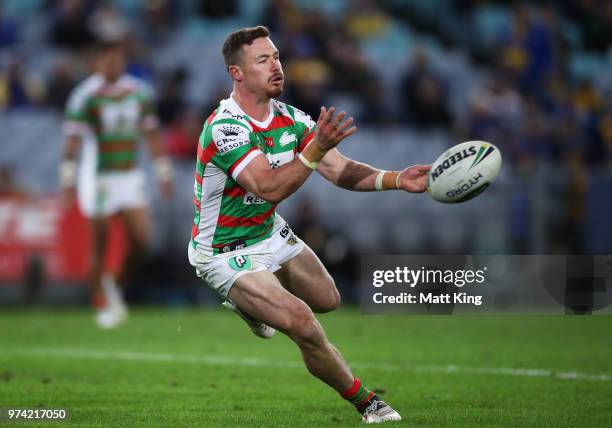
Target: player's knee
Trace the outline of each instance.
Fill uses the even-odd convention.
[[[293,313],[289,330],[289,335],[299,346],[316,347],[325,339],[320,325],[315,318],[313,313],[306,307],[298,309]]]
[[[332,291],[332,295],[330,299],[330,307],[329,311],[335,310],[340,304],[341,302],[341,296],[334,284],[334,286]]]
[[[335,283],[333,279],[330,275],[325,275],[327,276],[321,280],[326,282],[323,288],[324,292],[319,293],[318,298],[312,306],[313,311],[317,313],[324,313],[329,312],[334,310],[340,305],[341,297],[336,287]]]
[[[318,313],[323,313],[330,312],[336,309],[339,305],[341,301],[341,297],[338,291],[333,283],[331,288],[330,288],[328,293],[326,293],[324,297],[313,310]]]

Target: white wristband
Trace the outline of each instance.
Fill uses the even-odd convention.
[[[316,170],[319,164],[318,162],[311,162],[306,159],[301,152],[298,155],[298,159],[307,167],[313,170]]]
[[[376,177],[375,182],[375,190],[378,191],[382,191],[383,189],[383,179],[384,175],[389,171],[383,170],[381,170]]]
[[[62,188],[65,188],[74,186],[76,182],[77,165],[76,161],[70,160],[65,160],[60,163],[58,174],[59,176],[59,183]]]

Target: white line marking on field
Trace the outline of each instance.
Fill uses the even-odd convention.
[[[275,360],[255,358],[242,358],[226,356],[213,356],[122,351],[60,348],[29,348],[4,350],[4,354],[11,353],[17,355],[28,356],[85,359],[134,361],[143,362],[155,362],[186,363],[212,365],[270,367],[279,368],[304,368],[302,361]],[[360,369],[375,369],[393,371],[409,371],[425,373],[443,373],[504,375],[526,377],[539,377],[566,380],[579,380],[612,382],[612,374],[592,374],[576,372],[558,372],[553,370],[541,369],[490,367],[471,367],[452,365],[426,365],[375,363],[352,363],[350,367]]]

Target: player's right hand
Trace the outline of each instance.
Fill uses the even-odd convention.
[[[353,122],[353,117],[346,119],[346,112],[342,111],[338,115],[334,117],[335,107],[328,108],[322,107],[317,122],[315,137],[317,143],[323,150],[329,150],[335,147],[344,139],[353,134],[357,130],[356,126],[351,126]]]

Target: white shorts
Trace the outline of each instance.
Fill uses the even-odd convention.
[[[272,233],[270,237],[252,246],[218,255],[209,256],[195,250],[190,242],[188,251],[190,263],[196,268],[196,274],[211,288],[219,294],[225,300],[231,288],[237,279],[245,274],[268,270],[274,272],[281,268],[282,264],[299,254],[305,247],[304,242],[293,233],[286,222],[277,213]]]
[[[99,173],[79,183],[79,204],[81,209],[85,216],[89,217],[108,216],[119,212],[125,209],[144,207],[148,206],[148,199],[146,186],[146,178],[144,172],[139,170],[134,170],[125,172]]]

